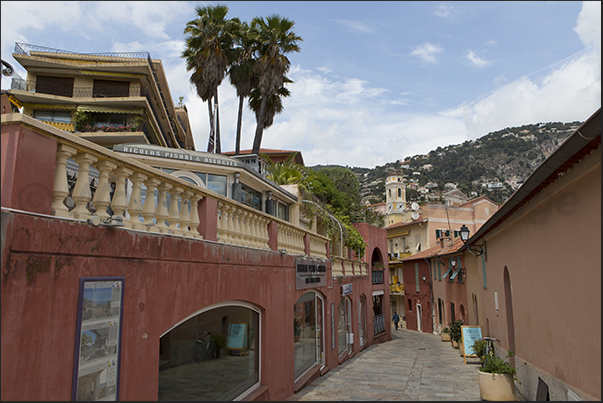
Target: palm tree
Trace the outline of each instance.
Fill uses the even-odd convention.
[[[258,59],[255,64],[254,69],[258,77],[258,87],[261,97],[261,103],[257,120],[257,124],[252,151],[253,155],[259,153],[264,127],[267,101],[283,86],[284,78],[290,67],[290,61],[284,54],[295,51],[299,53],[300,47],[296,44],[303,39],[291,31],[294,22],[278,15],[274,15],[267,17],[256,17],[251,21],[252,36],[257,45]]]
[[[232,63],[228,73],[230,83],[236,88],[239,99],[239,105],[235,146],[235,155],[240,155],[240,147],[244,99],[250,96],[252,91],[257,86],[257,77],[254,71],[255,60],[253,56],[254,47],[254,43],[250,34],[250,28],[248,24],[243,22],[239,29],[236,41],[238,46],[236,49],[236,60]]]
[[[239,18],[225,19],[229,8],[225,5],[215,5],[217,6],[195,7],[197,18],[188,22],[184,30],[186,47],[181,56],[186,60],[187,71],[193,70],[189,81],[196,87],[198,96],[204,101],[208,102],[210,124],[216,118],[215,149],[217,153],[221,152],[219,125],[217,109],[214,117],[214,110],[217,106],[218,88],[224,78],[226,70],[234,56],[234,39],[240,23]],[[210,129],[210,144],[212,139],[213,125]],[[208,145],[208,151],[210,151],[211,145]]]
[[[265,110],[263,122],[263,128],[268,128],[273,125],[275,115],[282,112],[284,108],[282,102],[282,98],[290,96],[290,91],[283,85],[276,93],[269,96],[265,104]],[[259,116],[263,98],[262,97],[259,89],[256,88],[251,91],[249,103],[249,107],[256,114],[256,121],[260,122]],[[283,83],[294,83],[287,76],[283,78]]]

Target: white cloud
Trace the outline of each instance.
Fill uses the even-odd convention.
[[[479,57],[471,50],[469,50],[466,57],[473,65],[479,68],[488,66],[492,63],[491,62],[484,60]]]
[[[364,33],[374,31],[369,26],[364,23],[359,21],[343,20],[332,20],[335,22],[346,27],[351,31],[360,32]]]
[[[440,3],[434,13],[435,15],[439,17],[446,18],[452,17],[456,15],[458,12],[455,8],[447,4],[443,3]]]
[[[425,43],[416,47],[410,54],[416,56],[424,61],[430,63],[436,63],[435,55],[443,51],[443,49],[441,46],[432,44],[429,42],[425,42]]]
[[[601,49],[601,1],[583,1],[583,7],[579,15],[577,23],[574,29],[578,34],[585,46],[591,46]]]
[[[476,102],[472,105],[462,105],[463,117],[470,138],[476,138],[488,133],[506,127],[515,126],[540,122],[585,120],[601,106],[601,73],[600,52],[583,53],[579,58],[567,62],[538,82],[526,77],[520,79],[499,88],[486,97]]]

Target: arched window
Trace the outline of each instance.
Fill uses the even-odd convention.
[[[398,188],[398,198],[401,198],[402,196],[402,189],[400,188]]]
[[[260,382],[259,375],[259,312],[252,306],[234,302],[211,307],[193,315],[173,327],[160,338],[159,365],[158,400],[233,400]]]
[[[298,299],[294,306],[294,375],[296,379],[311,367],[316,364],[324,364],[324,354],[323,319],[324,315],[323,308],[323,299],[316,293],[312,291],[304,294]]]

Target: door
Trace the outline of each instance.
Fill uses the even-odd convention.
[[[416,304],[417,320],[417,330],[420,332],[422,332],[422,308],[419,302]]]

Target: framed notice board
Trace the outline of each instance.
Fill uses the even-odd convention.
[[[72,400],[85,400],[89,401],[100,400],[119,400],[119,384],[121,341],[121,332],[123,315],[124,277],[88,277],[80,279],[78,309],[72,390]]]
[[[237,351],[241,354],[247,354],[247,333],[248,323],[231,323],[228,328],[227,343],[227,352],[231,350]]]
[[[466,326],[461,326],[461,330],[462,338],[461,342],[463,345],[463,355],[465,365],[466,363],[466,357],[478,357],[475,353],[472,347],[473,343],[477,340],[482,340],[482,331],[481,326],[472,326],[468,325]]]

